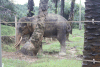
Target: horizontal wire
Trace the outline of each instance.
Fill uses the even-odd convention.
[[[95,22],[100,22],[100,21],[66,21],[66,22],[94,22],[95,23]],[[34,23],[34,22],[0,22],[0,23]],[[55,21],[54,22],[49,22],[48,20],[47,23],[54,23]],[[56,22],[63,22],[63,21],[56,21]],[[65,21],[64,21],[65,22]]]

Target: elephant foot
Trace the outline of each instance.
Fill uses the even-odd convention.
[[[62,56],[66,56],[66,53],[64,52],[60,52],[59,55]]]
[[[45,57],[45,54],[42,53],[38,53],[37,56],[39,58]]]
[[[38,52],[37,55],[43,55],[43,52]]]

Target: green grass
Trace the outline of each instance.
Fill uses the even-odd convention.
[[[71,35],[70,33],[69,38],[70,42],[67,41],[66,44],[67,42],[66,47],[67,48],[66,53],[69,54],[71,53],[67,50],[71,50],[69,49],[71,48],[75,48],[77,53],[74,54],[78,55],[82,55],[83,54],[82,50],[83,52],[84,39],[84,28],[83,30],[73,29],[73,34]],[[43,51],[48,52],[48,53],[51,52],[52,53],[61,51],[60,50],[60,44],[57,40],[56,42],[53,42],[49,45],[45,44],[44,46],[43,44]],[[68,47],[69,47],[69,48],[68,49]]]
[[[1,36],[15,36],[15,27],[8,26],[4,25],[1,25]],[[9,52],[14,52],[15,50],[16,49],[12,46],[15,44],[3,44],[2,49],[3,50]]]
[[[23,61],[18,60],[10,59],[3,58],[2,61],[3,64],[4,62],[4,67],[81,67],[82,63],[83,62],[75,60],[61,59],[63,60],[59,59],[55,59],[54,57],[48,58],[44,58],[40,57],[36,62],[32,63],[30,63]],[[76,49],[76,53],[74,54],[78,55],[82,55],[83,54],[82,49],[83,51],[84,39],[84,30],[73,29],[73,34],[68,36],[70,37],[69,38],[70,42],[67,41],[66,44],[67,42],[66,47],[67,48],[66,52],[68,55],[69,56],[72,54],[67,50],[70,50],[70,48],[74,48]],[[52,53],[55,52],[53,53],[57,52],[57,54],[60,50],[60,43],[57,41],[53,42],[55,41],[51,42],[52,43],[48,45],[46,44],[43,45],[43,51],[46,52],[50,52]],[[1,31],[2,36],[6,35],[9,36],[14,36],[15,34],[15,28],[13,27],[1,25],[2,30]],[[9,45],[4,45],[2,46],[4,51],[11,52],[15,52],[15,48],[13,48],[13,44]],[[47,55],[46,55],[47,57],[49,56]],[[43,42],[45,42],[44,40]]]
[[[29,63],[24,61],[16,60],[3,58],[2,61],[3,64],[4,62],[4,67],[81,67],[82,63],[81,61],[72,60],[62,59],[48,58],[39,59],[39,60],[33,63]]]
[[[15,27],[8,26],[4,25],[1,25],[1,35],[4,36],[14,36],[15,34]]]
[[[43,51],[50,52],[59,52],[60,50],[60,43],[58,42],[53,42],[55,43],[51,43],[50,45],[45,44],[47,45],[43,45]]]
[[[76,41],[74,42],[79,41],[83,41],[84,39],[84,28],[83,30],[73,29],[72,32],[73,30],[72,35],[69,35],[69,40],[72,41]]]
[[[3,44],[2,46],[2,50],[8,52],[15,52],[17,50],[14,48],[14,44],[7,45]]]

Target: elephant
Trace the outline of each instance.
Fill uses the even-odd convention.
[[[67,20],[63,17],[59,15],[55,14],[48,14],[46,17],[46,19],[44,23],[45,24],[45,28],[43,37],[53,37],[57,38],[57,39],[60,43],[61,47],[60,50],[59,55],[66,55],[66,47],[65,49],[66,46],[65,41],[66,43],[66,35],[68,32],[69,34],[72,28],[71,27],[71,22],[67,22]],[[31,36],[34,32],[34,30],[36,26],[38,20],[38,16],[35,16],[31,17],[24,17],[18,20],[20,21],[17,23],[17,28],[16,37],[17,35],[16,40],[16,45],[15,46],[18,51],[20,47],[20,43],[23,37],[23,36],[28,34],[30,38]]]

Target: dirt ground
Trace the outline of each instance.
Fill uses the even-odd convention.
[[[10,52],[2,51],[2,57],[5,58],[12,59],[16,59],[23,60],[29,62],[29,63],[34,62],[40,59],[36,56],[30,56],[24,55],[20,53],[14,52]],[[76,56],[75,54],[76,52],[76,48],[70,48],[72,49],[67,50],[71,53],[63,57],[58,55],[58,53],[48,53],[44,52],[43,54],[45,54],[43,56],[45,57],[47,55],[60,59],[64,59],[73,58],[69,56],[71,56],[71,55],[76,58],[82,58],[80,56]],[[3,38],[2,36],[3,43],[7,43],[6,42],[8,43],[11,39],[11,43],[13,39],[14,40],[15,37],[10,37],[6,37],[6,40],[8,38],[9,41],[4,41],[5,39],[5,35]],[[51,43],[47,43],[47,45],[51,45]],[[3,41],[3,39],[4,39],[4,40]]]
[[[35,56],[32,56],[24,55],[20,53],[14,52],[10,52],[2,51],[2,57],[4,58],[13,59],[17,59],[25,61],[29,63],[35,62],[35,61],[39,60],[39,58]],[[52,56],[59,59],[68,59],[69,57],[69,55],[65,56],[61,57],[63,56],[59,56],[56,52],[55,54],[48,54],[50,56]],[[79,57],[75,55],[74,55],[76,52],[74,48],[71,49],[67,51],[69,51],[71,55],[73,55],[73,57],[75,57],[79,59],[81,58]],[[47,54],[46,52],[44,55],[48,55]],[[46,56],[44,56],[44,57],[45,57]]]
[[[17,59],[26,61],[30,63],[33,62],[37,61],[39,59],[37,57],[29,56],[21,54],[22,53],[10,52],[2,51],[2,57],[4,58],[13,59]]]

